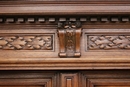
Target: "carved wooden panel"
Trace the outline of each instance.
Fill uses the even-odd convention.
[[[78,80],[79,82],[78,78],[79,80],[78,75],[78,73],[61,73],[60,76],[61,80],[60,85],[61,83],[61,87],[79,87],[78,84],[79,86]]]
[[[121,80],[117,79],[99,79],[97,82],[97,79],[91,79],[87,81],[87,84],[90,84],[86,87],[126,87],[130,86],[129,81],[130,83],[130,80],[128,79],[119,79]]]
[[[104,70],[100,71],[87,71],[82,73],[82,87],[129,87],[130,85],[130,78],[129,71],[125,70],[124,71],[122,70],[123,71],[118,71],[112,70],[114,71],[107,71]]]
[[[39,71],[26,71],[20,70],[22,71],[1,71],[0,74],[0,87],[130,87],[130,70],[85,70],[77,71],[79,70],[73,71]]]
[[[0,35],[0,50],[10,50],[8,49],[13,50],[53,50],[53,35],[10,35],[4,36]]]
[[[85,33],[85,41],[86,51],[92,51],[90,52],[94,51],[98,53],[102,51],[103,52],[108,52],[109,50],[109,54],[106,53],[105,55],[113,54],[114,56],[114,53],[112,51],[120,52],[124,50],[126,50],[126,52],[130,50],[130,38],[129,31],[130,33],[129,29],[112,29],[114,28],[106,29],[102,29],[102,26],[101,29],[89,29],[84,31]],[[119,54],[120,56],[120,53]]]
[[[35,71],[12,71],[4,72],[6,71],[1,71],[0,74],[0,87],[57,87],[56,81],[57,79],[56,74],[57,76],[56,72],[45,72],[39,71],[41,72]]]
[[[6,24],[2,26],[0,26],[0,59],[7,58],[17,58],[25,60],[23,59],[28,58],[44,58],[50,57],[48,58],[56,57],[58,56],[57,43],[59,43],[54,40],[57,38],[56,31],[56,29],[52,28],[45,27],[44,25],[38,25],[22,24],[24,25],[19,24],[13,25],[15,27],[12,27],[12,24]]]
[[[99,49],[101,50],[104,49],[102,50],[115,49],[130,49],[130,36],[128,35],[92,35],[88,36],[88,49],[91,50]]]
[[[119,43],[107,40],[104,44],[100,46],[98,41],[98,46],[94,48],[90,48],[93,44],[89,38],[84,35],[88,34],[90,36],[102,36],[106,39],[106,36],[125,36],[123,37],[129,36],[130,28],[130,20],[129,11],[130,7],[129,5],[130,1],[126,0],[124,1],[114,0],[109,0],[105,1],[101,0],[95,0],[93,1],[89,0],[85,1],[85,0],[80,1],[76,0],[62,0],[64,1],[56,0],[27,0],[21,1],[17,0],[5,1],[1,0],[0,3],[0,33],[1,37],[0,42],[0,70],[17,69],[19,70],[22,69],[36,70],[34,69],[41,70],[62,70],[64,67],[64,70],[81,69],[122,69],[123,66],[126,69],[130,69],[129,46],[129,41]],[[38,39],[45,35],[43,34],[52,34],[56,37],[52,40],[46,43],[44,39]],[[8,41],[1,35],[9,36],[8,37],[13,36],[12,41]],[[29,37],[34,35],[33,41],[22,39],[26,37],[25,36]],[[61,28],[57,28],[57,23],[63,23],[63,26]],[[78,27],[75,25],[77,22],[82,24],[82,26]],[[69,59],[64,58],[60,59],[59,57],[69,57]],[[114,43],[112,44],[106,45],[106,42]],[[52,45],[47,46],[49,42]],[[107,50],[104,51],[104,49],[110,49],[109,51]],[[74,59],[79,56],[81,58]],[[91,35],[89,31],[92,31]],[[123,48],[125,50],[119,50]],[[127,7],[126,5],[127,2]]]

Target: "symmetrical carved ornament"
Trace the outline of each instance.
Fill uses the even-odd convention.
[[[105,35],[100,35],[102,36],[98,35],[96,36],[88,36],[88,49],[92,50],[93,49],[130,49],[130,36],[124,35],[126,36],[122,35],[107,35],[109,36]]]
[[[12,35],[10,36],[0,36],[0,50],[9,50],[7,49],[14,50],[52,50],[53,48],[53,36],[51,35],[38,35],[40,36],[36,35],[18,35],[16,36]]]
[[[58,25],[58,29],[59,27],[58,32],[60,47],[60,51],[59,56],[62,57],[79,57],[81,56],[80,49],[80,40],[81,34],[81,30],[80,26],[81,28],[81,23],[77,21],[75,22],[65,21],[67,22],[59,22]]]

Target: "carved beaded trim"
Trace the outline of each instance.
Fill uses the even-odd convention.
[[[15,18],[17,17],[0,17],[0,23],[35,23],[36,22],[43,23],[48,21],[54,23],[52,22],[60,21],[58,22],[73,21],[88,22],[114,22],[112,23],[117,22],[129,22],[130,21],[130,17],[128,16],[115,16],[117,17],[113,16],[90,16],[76,17],[68,17],[70,18],[62,17],[39,17],[41,16],[28,17],[30,16],[26,17],[23,16],[19,17]]]

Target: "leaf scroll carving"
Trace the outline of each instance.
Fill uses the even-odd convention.
[[[116,34],[116,36],[114,35],[108,36],[103,35],[99,36],[88,36],[88,48],[91,49],[130,49],[130,36],[122,35],[117,36]]]
[[[21,35],[17,36],[0,36],[0,50],[10,50],[8,49],[12,50],[10,49],[15,50],[52,50],[53,48],[53,35],[38,35],[40,36],[36,35]]]

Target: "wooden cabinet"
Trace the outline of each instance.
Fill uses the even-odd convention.
[[[57,81],[56,77],[57,78],[55,73],[51,72],[43,72],[39,71],[41,72],[29,71],[7,71],[9,72],[5,71],[1,71],[0,80],[0,87],[5,87],[3,86],[8,87],[57,87],[56,84],[56,79]]]
[[[94,70],[80,71],[76,71],[72,70],[74,71],[7,71],[1,71],[0,74],[0,87],[129,87],[130,85],[130,71],[128,70]]]
[[[120,1],[122,0],[106,0],[108,1],[100,0],[48,0],[9,0],[1,0],[0,3],[0,87],[130,87],[130,53],[129,55],[130,49],[130,1],[128,0]]]

